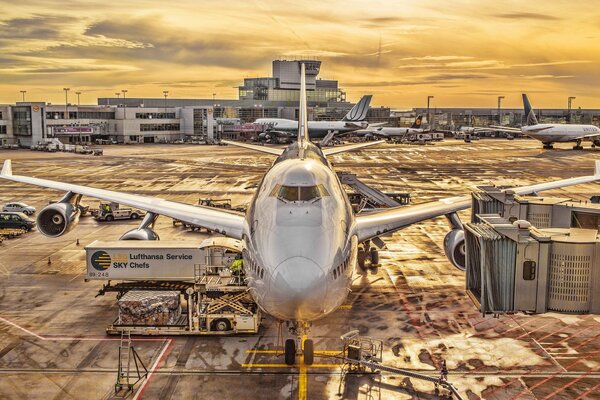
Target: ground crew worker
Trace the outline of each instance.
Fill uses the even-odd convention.
[[[236,258],[232,263],[230,269],[233,274],[237,276],[241,275],[241,274],[243,267],[243,259],[241,258]]]

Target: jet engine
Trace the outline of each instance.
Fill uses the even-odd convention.
[[[122,235],[118,240],[160,240],[158,235],[153,229],[149,228],[137,228],[129,231]]]
[[[37,227],[40,232],[46,236],[53,237],[57,237],[66,233],[76,226],[79,220],[80,211],[78,206],[68,202],[59,202],[47,206],[40,211],[37,218]]]
[[[154,230],[154,225],[158,216],[156,213],[148,212],[138,227],[127,232],[121,236],[119,240],[160,240],[158,234]]]
[[[444,237],[444,250],[447,257],[453,265],[461,271],[465,271],[466,265],[466,252],[465,243],[464,230],[460,229],[453,229]]]

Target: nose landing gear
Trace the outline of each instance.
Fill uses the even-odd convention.
[[[290,333],[298,337],[295,339],[288,339],[285,341],[284,352],[285,363],[290,366],[295,365],[297,356],[302,356],[304,360],[302,360],[305,365],[312,365],[314,361],[314,345],[313,340],[306,337],[308,335],[309,327],[309,323],[298,322],[296,323],[292,323],[289,328]]]

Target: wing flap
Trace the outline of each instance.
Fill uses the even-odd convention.
[[[365,142],[348,145],[323,149],[322,151],[325,156],[351,151],[357,150],[362,148],[379,144],[386,142],[384,141],[376,141],[372,142]]]
[[[407,207],[397,207],[357,216],[355,228],[359,242],[387,233],[401,229],[409,225],[429,219],[459,211],[469,208],[471,205],[471,200],[470,196],[460,196],[441,200]],[[595,166],[594,175],[578,177],[537,184],[528,186],[505,189],[514,191],[517,195],[523,195],[574,185],[593,182],[600,180],[600,161],[596,161]]]
[[[225,140],[221,140],[221,142],[226,144],[249,149],[260,152],[278,156],[282,154],[284,150],[282,149],[269,147],[238,142]]]
[[[234,212],[214,209],[210,207],[202,207],[151,197],[83,186],[24,176],[12,175],[11,162],[6,160],[0,176],[1,178],[16,182],[29,184],[73,193],[134,207],[165,216],[210,229],[236,239],[241,239],[245,222],[245,218],[242,214]]]

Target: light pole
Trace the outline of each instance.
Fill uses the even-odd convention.
[[[499,125],[502,125],[501,112],[501,101],[506,97],[504,96],[498,96],[498,121]]]
[[[164,104],[164,109],[165,117],[166,119],[167,109],[167,99],[169,91],[164,90],[163,93],[165,99]]]
[[[430,95],[427,98],[427,122],[430,128],[431,127],[431,123],[430,106],[430,100],[434,98],[434,96]]]
[[[124,89],[120,91],[123,93],[123,97],[124,101],[123,103],[124,111],[124,121],[126,118],[126,101],[125,103],[126,96],[126,92],[127,94],[128,90]]]
[[[22,101],[25,102],[25,96],[26,90],[21,90],[20,92],[22,95]]]
[[[572,104],[572,100],[576,99],[576,97],[571,97],[573,96],[569,97],[568,98],[568,123],[571,123],[571,114]]]
[[[78,106],[79,108],[80,104],[80,96],[82,92],[78,91],[76,92],[75,92],[77,96]]]
[[[63,89],[65,92],[65,119],[69,119],[68,108],[68,93],[70,90],[70,88],[63,88]]]
[[[213,95],[213,101],[214,101],[216,97],[216,93],[211,94]]]

